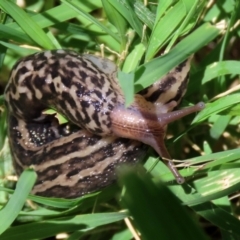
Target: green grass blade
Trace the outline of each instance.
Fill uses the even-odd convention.
[[[129,72],[133,71],[138,67],[140,62],[142,59],[146,49],[143,43],[138,43],[134,48],[128,55],[124,62],[123,69],[122,67],[123,72],[129,73]]]
[[[8,228],[18,215],[22,208],[35,182],[37,177],[36,173],[32,170],[30,169],[26,169],[21,175],[16,186],[16,189],[7,204],[1,209],[0,214],[0,235]]]
[[[1,119],[0,117],[0,158],[2,154],[2,149],[4,146],[5,141],[7,136],[7,130],[6,125],[7,111],[5,110],[3,110],[0,115]],[[1,173],[1,168],[0,171]]]
[[[196,1],[196,6],[197,7],[193,6],[192,0],[188,0],[187,15],[187,19],[188,17],[190,21],[187,21],[187,24],[182,32],[182,34],[185,34],[189,32],[197,24],[198,20],[201,15],[204,8],[206,4],[207,0]],[[185,23],[185,20],[184,21]]]
[[[5,42],[1,41],[0,42],[1,45],[13,50],[16,52],[20,53],[24,55],[29,55],[37,52],[37,50],[24,48],[22,47],[20,47],[15,44]]]
[[[64,4],[60,4],[62,5],[57,6],[46,11],[42,13],[39,13],[33,16],[32,17],[33,20],[37,22],[42,28],[49,27],[61,22],[61,23],[74,18],[78,16],[80,14],[79,13],[71,8],[68,7]],[[87,3],[81,3],[77,0],[78,1],[74,0],[71,2],[75,3],[74,2],[81,4],[80,5],[82,11],[86,12],[90,12],[95,10],[101,7],[101,1],[99,0],[88,0]]]
[[[3,154],[3,148],[6,140],[7,134],[7,127],[6,125],[7,113],[6,109],[2,109],[0,113],[0,161],[1,163],[1,159]],[[1,109],[4,104],[4,96],[2,95],[0,95],[0,103]],[[1,47],[0,45],[0,51],[2,47],[3,51],[4,50],[5,50],[2,45]],[[0,167],[0,177],[2,177],[1,174],[1,164]],[[1,185],[1,180],[0,183]]]
[[[231,74],[240,74],[240,62],[238,61],[228,60],[230,61],[215,62],[207,66],[203,69],[201,69],[195,72],[190,75],[190,79],[194,80],[189,82],[188,90],[186,95],[191,94],[194,92],[194,86],[197,85],[203,85],[213,80],[218,77]]]
[[[121,39],[121,48],[120,52],[121,52],[126,48],[127,40],[126,36],[127,28],[127,22],[125,18],[117,11],[113,5],[109,3],[109,0],[102,0],[103,6],[107,16],[109,20],[116,28],[117,29]]]
[[[231,238],[234,239],[239,239],[240,235],[240,224],[239,220],[230,214],[221,207],[217,207],[214,203],[209,202],[207,203],[192,207],[194,211],[195,211],[204,218],[215,225],[216,226],[229,232],[229,233],[233,233],[238,235],[238,238]]]
[[[149,62],[143,65],[138,68],[135,74],[135,93],[147,87],[163,76],[169,71],[176,66],[182,62],[192,54],[205,45],[215,38],[219,35],[220,31],[216,28],[207,23],[201,26],[192,33],[185,38],[178,44],[167,54],[160,57],[156,58]]]
[[[126,189],[126,191],[123,197],[123,203],[129,210],[140,232],[143,239],[159,239],[160,235],[162,240],[177,239],[206,239],[203,233],[188,214],[175,195],[173,195],[167,187],[162,184],[159,186],[154,185],[150,178],[143,174],[143,172],[136,174],[136,170],[135,170],[125,172],[121,178],[122,181]],[[174,225],[174,231],[171,229]]]
[[[164,44],[168,38],[172,35],[174,31],[179,25],[183,19],[186,13],[186,11],[182,2],[183,1],[178,1],[164,16],[163,18],[158,21],[156,18],[157,23],[154,27],[153,31],[150,38],[147,51],[146,54],[146,61],[148,61],[153,58],[156,53]]]
[[[183,2],[184,5],[186,10],[186,15],[181,23],[182,24],[178,27],[165,50],[165,52],[168,52],[172,47],[177,40],[181,35],[186,26],[188,25],[194,15],[195,15],[198,3],[198,1],[193,2],[192,0],[190,1],[191,3],[189,4],[189,0]]]
[[[171,5],[172,7],[173,1],[171,0],[166,0],[164,1],[160,4],[158,4],[157,9],[157,11],[155,23],[154,27],[156,27],[156,26],[164,14],[169,8]]]
[[[46,221],[21,225],[11,228],[4,232],[1,236],[1,240],[11,240],[22,239],[26,240],[37,239],[44,239],[48,237],[53,236],[58,233],[63,232],[71,232],[75,231],[80,230],[84,232],[88,231],[94,228],[118,221],[122,220],[129,215],[125,212],[119,212],[114,213],[101,213],[91,214],[79,215],[69,218],[59,218],[58,220]]]
[[[82,27],[75,24],[68,23],[61,21],[66,21],[75,17],[79,15],[79,13],[68,7],[64,4],[53,8],[46,11],[42,13],[36,14],[31,13],[31,17],[32,21],[36,22],[41,28],[44,28],[54,26],[55,28],[65,32],[77,34],[83,38],[83,41],[87,41],[87,42],[91,41],[89,31]],[[21,42],[33,44],[32,39],[27,36],[24,31],[20,28],[18,24],[14,22],[10,22],[3,26],[2,32],[5,34],[1,35],[17,42]],[[82,10],[88,12],[96,9],[100,7],[100,0],[96,1],[89,1],[89,4],[85,5],[86,4],[81,4]],[[58,42],[48,33],[49,38],[54,44],[55,48],[61,48]],[[103,33],[97,33],[92,32],[92,34],[99,35]],[[1,31],[1,24],[0,26],[0,33]]]
[[[236,74],[240,74],[240,62],[238,61],[228,60],[230,61],[215,62],[209,65],[204,68],[192,73],[190,73],[190,79],[186,96],[193,94],[196,91],[195,86],[198,85],[203,85],[221,76],[229,75],[231,74],[235,75]]]
[[[97,26],[112,37],[117,41],[120,42],[121,40],[118,35],[113,32],[107,27],[102,24],[97,20],[89,14],[81,9],[79,6],[78,2],[71,2],[67,0],[61,0],[61,2],[62,2],[74,10],[79,14],[81,15],[88,20]]]
[[[154,13],[153,13],[146,7],[144,5],[141,1],[138,0],[134,2],[134,10],[139,19],[146,25],[151,29],[153,29],[154,23],[156,17]]]
[[[46,49],[54,49],[55,47],[46,34],[39,26],[36,22],[32,21],[31,17],[22,9],[15,4],[10,1],[5,0],[1,0],[0,3],[1,8],[11,16],[31,38],[32,39],[40,46]]]
[[[142,59],[145,52],[145,48],[142,42],[141,44],[136,45],[132,52],[129,54],[124,62],[123,71],[118,70],[118,79],[125,96],[125,106],[129,106],[133,101],[134,97],[134,76],[133,71],[138,67],[141,60]]]
[[[223,190],[224,186],[222,186],[222,190],[220,192],[218,187],[218,189],[216,189],[216,192],[212,194],[209,194],[205,196],[198,197],[190,201],[184,203],[187,204],[185,205],[192,206],[196,205],[217,199],[227,195],[229,195],[239,190],[240,184],[239,178],[238,180],[239,182],[235,184],[234,184],[228,188]],[[207,180],[209,185],[211,179],[212,178],[210,178]],[[238,173],[239,175],[239,170]]]
[[[233,116],[227,115],[223,115],[225,116],[219,116],[218,118],[213,124],[210,130],[210,134],[212,138],[217,139],[219,139],[226,129],[229,124],[232,117]]]
[[[113,0],[109,0],[109,1],[119,12],[128,22],[134,31],[136,31],[138,35],[142,38],[143,25],[139,19],[138,18],[134,10],[133,3],[129,0],[121,0],[117,1]]]
[[[196,116],[192,123],[193,124],[203,121],[208,118],[214,114],[216,114],[230,108],[235,105],[239,103],[240,103],[240,101],[239,94],[232,94],[221,98],[211,103],[208,103],[204,109]]]
[[[132,240],[133,238],[133,236],[129,229],[126,229],[122,231],[115,234],[111,240]]]
[[[12,28],[6,25],[0,24],[0,39],[11,39],[17,42],[24,43],[34,44],[34,41],[26,34],[23,31],[19,30],[12,29]]]
[[[127,107],[132,103],[134,98],[133,99],[134,87],[134,74],[132,73],[125,73],[121,71],[118,71],[118,77],[119,83],[125,95],[125,106]]]

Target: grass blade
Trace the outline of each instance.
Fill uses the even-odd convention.
[[[30,169],[26,169],[21,175],[17,183],[16,189],[8,202],[0,212],[0,235],[9,227],[18,215],[22,208],[35,182],[37,177],[36,173],[32,170]]]
[[[184,39],[177,45],[167,54],[157,58],[143,65],[138,68],[135,74],[135,93],[147,87],[163,76],[169,71],[189,57],[192,54],[205,45],[218,36],[220,32],[217,28],[212,26],[208,23],[204,24]]]
[[[95,25],[99,27],[108,34],[113,37],[116,41],[120,42],[121,41],[120,38],[107,27],[102,24],[89,14],[81,9],[78,5],[77,3],[68,1],[69,0],[62,0],[60,1],[67,5],[78,13],[84,17],[88,20],[95,24]]]
[[[10,15],[33,40],[40,46],[46,49],[54,49],[55,47],[46,34],[39,26],[36,22],[34,22],[28,14],[22,9],[15,4],[10,1],[5,0],[1,0],[3,1],[0,1],[0,5],[4,11]]]
[[[150,178],[143,174],[136,174],[136,170],[132,171],[126,171],[123,175],[121,179],[126,189],[123,199],[123,203],[129,210],[142,235],[143,239],[159,239],[160,235],[162,240],[177,239],[207,239],[184,208],[176,197],[170,191],[167,187],[162,184],[159,186],[154,185]],[[171,230],[174,225],[174,231]],[[149,218],[149,222],[145,220]]]

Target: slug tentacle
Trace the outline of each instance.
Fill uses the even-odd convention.
[[[17,62],[13,68],[5,92],[6,105],[9,113],[8,120],[8,129],[9,141],[15,170],[18,175],[27,167],[32,166],[38,175],[38,179],[33,190],[34,194],[51,197],[75,198],[101,189],[116,181],[116,168],[123,163],[134,164],[144,158],[146,151],[146,144],[154,148],[167,164],[179,183],[184,181],[173,164],[164,143],[165,132],[168,124],[188,114],[201,110],[202,104],[176,111],[172,110],[178,105],[186,91],[190,66],[190,58],[172,70],[164,77],[146,89],[135,95],[133,104],[128,108],[124,108],[124,96],[117,79],[117,66],[109,60],[90,55],[80,55],[72,51],[58,50],[37,53],[26,57]],[[43,112],[48,108],[53,108],[66,117],[70,123],[60,124],[54,115],[48,115]]]
[[[199,103],[193,106],[188,107],[183,109],[172,111],[173,112],[163,113],[157,114],[158,118],[158,122],[163,126],[180,119],[181,118],[195,112],[201,111],[205,106],[203,102],[199,102]]]

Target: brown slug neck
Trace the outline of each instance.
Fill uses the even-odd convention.
[[[134,103],[135,107],[125,108],[123,104],[116,105],[111,114],[112,126],[111,125],[112,130],[115,135],[120,137],[132,139],[140,141],[150,146],[161,156],[165,163],[169,168],[175,177],[178,183],[181,184],[185,182],[185,180],[180,174],[174,165],[168,152],[164,142],[165,131],[168,124],[181,118],[192,113],[200,111],[204,108],[204,104],[205,103],[201,102],[193,106],[182,109],[169,112],[178,104],[173,101],[160,107],[153,106],[153,104],[146,102],[141,102],[136,109],[136,102]],[[155,114],[153,111],[155,107]]]

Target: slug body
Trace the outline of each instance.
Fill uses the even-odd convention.
[[[38,179],[32,193],[43,196],[73,198],[98,190],[112,183],[116,178],[116,167],[123,163],[133,164],[139,161],[144,155],[146,151],[146,144],[152,146],[163,159],[171,159],[164,144],[164,137],[167,124],[193,112],[200,111],[204,105],[200,104],[181,110],[171,112],[178,104],[185,93],[188,81],[188,74],[190,66],[190,60],[184,62],[168,73],[165,77],[146,89],[135,95],[134,103],[128,108],[124,108],[124,96],[116,78],[117,70],[116,65],[108,60],[90,55],[80,55],[71,51],[56,50],[37,53],[22,59],[13,68],[5,93],[6,104],[9,112],[9,121],[8,128],[10,145],[15,169],[18,175],[27,167],[32,166],[37,173]],[[55,116],[43,114],[45,109],[53,108],[68,118],[69,124],[59,124]],[[180,184],[184,181],[170,161],[165,161]]]

